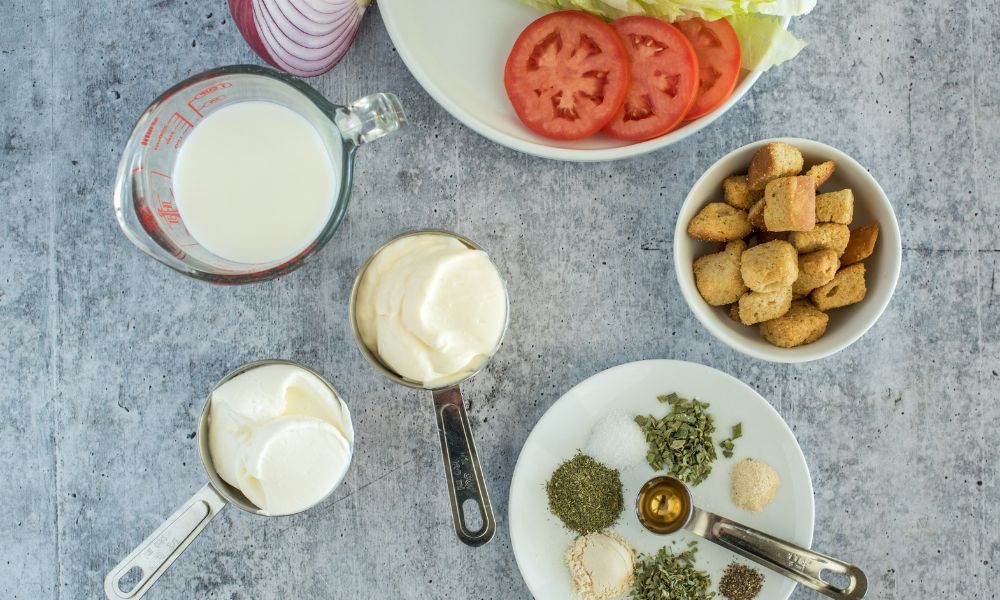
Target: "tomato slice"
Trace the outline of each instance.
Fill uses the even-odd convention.
[[[548,14],[531,23],[519,36],[507,60],[504,75],[504,87],[519,119],[534,132],[550,138],[568,140],[584,138],[600,130],[612,119],[621,105],[628,87],[629,77],[628,57],[622,42],[611,27],[596,17],[578,11],[563,11]]]
[[[736,85],[741,65],[741,48],[736,34],[729,22],[724,19],[705,21],[699,17],[673,23],[691,43],[697,56],[699,67],[699,89],[695,102],[685,120],[696,119],[715,110],[731,95]]]
[[[630,59],[631,83],[623,105],[605,129],[608,134],[620,139],[635,141],[650,139],[665,134],[681,123],[695,100],[697,89],[697,57],[688,39],[669,23],[652,17],[636,16],[622,18],[612,22],[611,26],[623,40]]]

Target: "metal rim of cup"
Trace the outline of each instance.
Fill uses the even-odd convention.
[[[360,268],[355,278],[351,289],[349,303],[349,318],[353,335],[360,352],[376,371],[395,383],[411,388],[431,391],[447,389],[457,386],[482,371],[495,355],[501,346],[509,325],[510,312],[509,295],[506,282],[492,258],[482,247],[466,237],[451,231],[439,229],[418,229],[404,232],[393,237],[384,243],[370,255]],[[434,386],[428,386],[400,375],[386,365],[374,351],[366,346],[362,338],[357,321],[357,297],[362,279],[376,256],[395,242],[404,238],[425,234],[442,235],[456,239],[471,249],[482,251],[496,270],[500,278],[505,297],[505,313],[502,333],[490,353],[475,370],[464,375],[459,379]]]
[[[349,418],[351,417],[350,409],[333,385],[322,375],[315,370],[299,362],[285,359],[264,359],[243,364],[225,375],[215,384],[209,392],[199,418],[197,432],[199,458],[213,488],[229,502],[242,510],[257,515],[271,517],[279,517],[290,516],[304,512],[324,502],[343,482],[353,462],[356,436],[353,425],[353,419],[350,419],[352,434],[352,438],[349,442],[350,454],[347,466],[340,478],[326,495],[311,505],[297,512],[280,515],[268,515],[246,497],[241,490],[223,480],[216,470],[209,446],[208,430],[210,426],[210,416],[212,395],[215,390],[232,379],[255,368],[273,365],[287,365],[299,368],[317,377],[332,393],[346,412]]]

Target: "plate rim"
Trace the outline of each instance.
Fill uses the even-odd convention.
[[[483,123],[452,100],[435,85],[412,56],[401,35],[392,7],[395,0],[378,0],[378,11],[395,49],[410,73],[426,93],[453,117],[480,135],[504,147],[530,155],[546,159],[575,162],[599,162],[625,159],[643,155],[669,146],[697,133],[724,115],[752,89],[764,71],[758,70],[750,71],[723,104],[710,113],[667,134],[653,139],[613,148],[589,149],[561,148],[523,140],[499,131]],[[781,17],[781,27],[787,31],[791,17]],[[414,0],[397,0],[402,2],[411,2]]]
[[[538,597],[525,577],[522,563],[517,550],[518,545],[512,529],[514,501],[512,492],[519,475],[523,477],[524,464],[522,460],[526,449],[538,430],[538,425],[557,405],[578,388],[587,384],[593,379],[615,371],[644,364],[655,365],[681,365],[685,368],[705,369],[732,380],[763,403],[785,428],[794,440],[798,458],[805,467],[807,476],[806,485],[810,496],[808,539],[804,546],[811,549],[814,540],[815,530],[815,490],[812,483],[812,474],[805,456],[794,433],[781,415],[770,402],[745,382],[717,368],[695,362],[673,359],[643,359],[619,364],[599,371],[580,381],[564,392],[556,401],[552,403],[536,421],[521,447],[512,475],[508,495],[507,524],[511,547],[520,577],[534,598]],[[784,600],[788,599],[799,585],[792,579],[793,584]]]

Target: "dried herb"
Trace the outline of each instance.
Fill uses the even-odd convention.
[[[730,600],[750,600],[758,595],[762,588],[764,575],[756,569],[740,563],[733,562],[728,565],[719,582],[719,591],[726,598]]]
[[[734,441],[742,436],[742,424],[741,422],[731,427],[731,436],[728,438],[721,441],[719,445],[722,450],[723,457],[730,458],[734,455]]]
[[[611,527],[616,523],[624,507],[622,485],[618,471],[604,466],[589,456],[578,452],[573,458],[563,463],[553,472],[546,486],[550,511],[562,521],[566,527],[582,535],[600,531]]]
[[[662,470],[692,485],[697,485],[711,474],[713,462],[717,457],[712,435],[715,430],[714,419],[707,411],[708,403],[685,399],[673,394],[658,396],[659,401],[671,404],[671,412],[661,419],[651,416],[636,416],[635,421],[642,429],[649,447],[647,462],[655,470]]]
[[[695,542],[690,542],[688,550],[676,554],[664,547],[659,549],[655,555],[638,555],[634,571],[635,580],[631,593],[632,600],[710,600],[717,595],[710,590],[712,579],[704,572],[694,568],[697,549]]]

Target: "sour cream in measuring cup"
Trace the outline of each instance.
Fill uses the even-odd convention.
[[[253,368],[226,381],[211,393],[209,420],[209,448],[216,471],[223,480],[242,491],[247,498],[267,515],[285,515],[302,511],[322,501],[342,480],[351,462],[354,433],[349,411],[332,389],[309,371],[289,364],[273,364]]]
[[[485,252],[471,248],[458,239],[449,235],[428,232],[398,238],[379,251],[368,265],[360,280],[356,301],[356,320],[362,343],[388,367],[403,377],[429,387],[437,387],[453,383],[478,370],[496,349],[505,330],[507,314],[507,295],[501,276]]]
[[[270,101],[246,101],[223,107],[211,113],[190,132],[181,147],[172,174],[173,191],[180,216],[192,237],[203,247],[217,256],[237,263],[268,264],[292,258],[312,244],[326,225],[335,206],[340,184],[338,170],[320,134],[307,119],[291,109]]]

